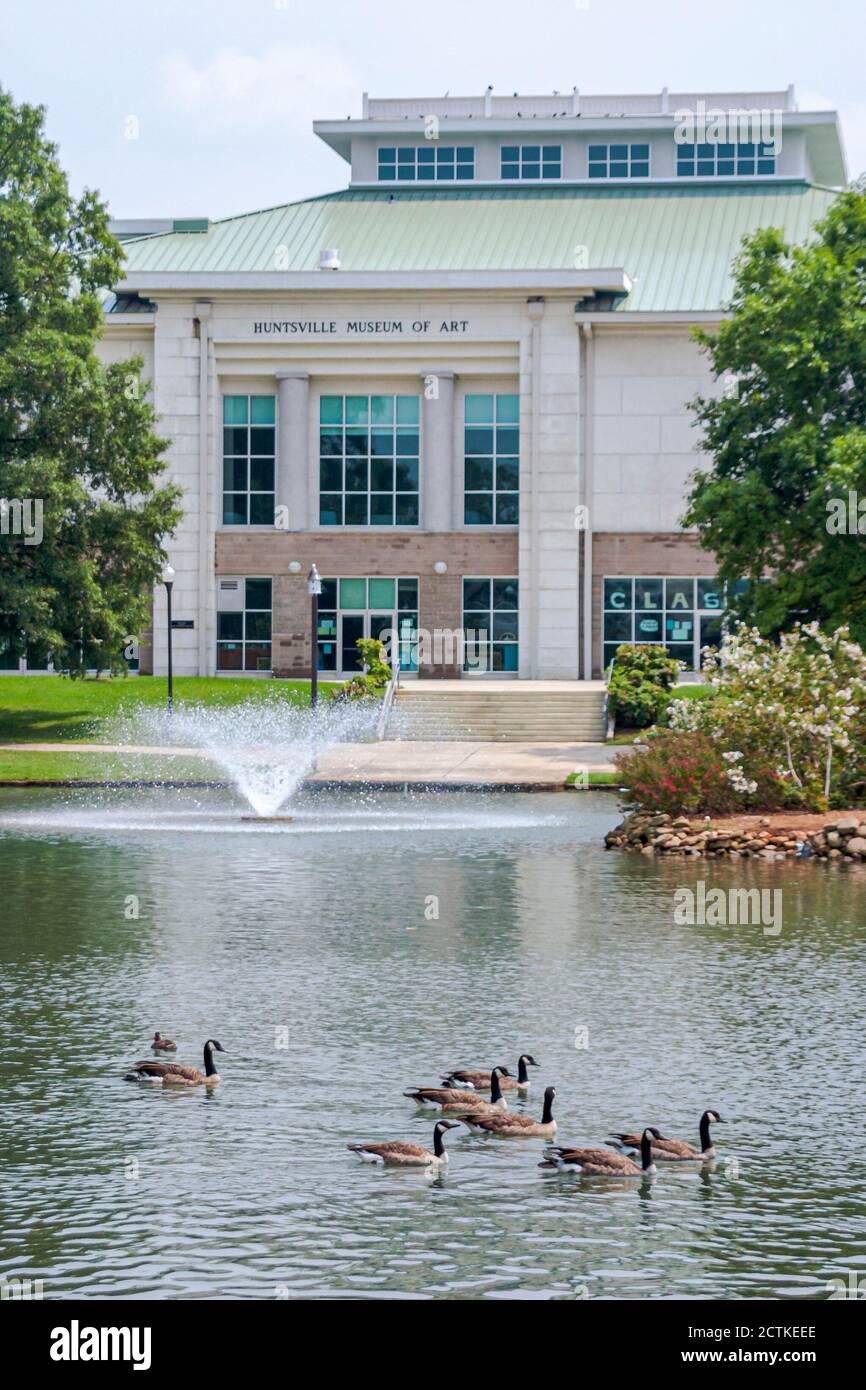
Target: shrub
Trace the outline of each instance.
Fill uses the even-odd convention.
[[[385,658],[384,644],[379,640],[361,638],[355,643],[359,652],[358,663],[363,673],[353,677],[332,693],[332,697],[338,700],[368,699],[381,698],[392,676],[392,671]]]
[[[658,809],[723,813],[728,810],[795,808],[817,811],[866,803],[866,656],[844,628],[828,635],[811,623],[799,626],[775,643],[742,626],[728,638],[721,652],[707,651],[703,672],[716,698],[671,700],[667,717],[668,728],[658,730],[647,748],[616,763],[631,786],[631,800]]]
[[[786,784],[769,762],[751,763],[747,774],[743,769],[743,754],[738,750],[724,751],[710,734],[662,729],[650,743],[634,750],[624,750],[615,757],[615,767],[628,783],[626,802],[669,814],[679,813],[726,814],[740,811],[777,809],[789,803]]]
[[[665,712],[671,697],[670,693],[680,669],[680,663],[667,655],[665,648],[660,646],[624,644],[618,647],[609,686],[609,708],[616,721],[629,727],[645,727],[656,722]]]

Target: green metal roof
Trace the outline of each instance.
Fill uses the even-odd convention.
[[[215,222],[197,236],[166,232],[126,244],[127,267],[143,290],[150,286],[141,273],[152,272],[155,287],[162,273],[316,272],[322,248],[339,248],[342,272],[562,270],[623,267],[635,284],[618,311],[713,311],[722,308],[730,295],[730,266],[744,235],[763,226],[777,226],[792,242],[802,242],[837,194],[802,182],[744,184],[601,189],[572,186],[559,189],[349,190]]]

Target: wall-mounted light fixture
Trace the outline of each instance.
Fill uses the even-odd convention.
[[[289,572],[293,574],[298,574],[301,569],[301,565],[299,561],[294,560],[289,563],[288,568]]]
[[[442,575],[446,574],[448,569],[447,563],[441,560],[434,563],[434,569],[435,573]]]

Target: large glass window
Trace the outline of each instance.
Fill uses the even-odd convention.
[[[380,147],[378,151],[378,179],[383,182],[395,182],[467,181],[475,178],[475,148],[470,146],[441,145],[434,140],[419,146]]]
[[[517,673],[519,665],[518,624],[519,583],[517,577],[499,578],[463,578],[463,592],[464,670],[471,672],[493,672]]]
[[[217,669],[221,671],[266,672],[271,671],[272,605],[272,580],[268,578],[248,578],[231,581],[220,581],[217,621]]]
[[[603,580],[603,625],[604,667],[608,666],[620,644],[625,643],[664,645],[671,656],[684,662],[688,670],[700,670],[702,645],[718,645],[725,606],[724,595],[716,580],[679,577],[610,577]]]
[[[362,638],[396,641],[401,670],[417,671],[418,617],[418,579],[407,577],[323,578],[318,613],[318,669],[327,672],[357,673],[358,668],[357,639]]]
[[[648,144],[590,144],[588,148],[588,175],[590,179],[640,178],[649,176],[650,148]]]
[[[320,403],[320,524],[324,526],[417,526],[419,522],[419,400],[418,396],[363,395],[359,396],[322,396]]]
[[[519,180],[560,179],[562,172],[562,145],[526,145],[502,146],[500,152],[500,175],[502,180]]]
[[[519,396],[515,394],[475,394],[464,397],[464,521],[466,525],[516,525],[519,520]]]
[[[759,142],[677,144],[677,177],[710,177],[775,175],[776,163],[773,145]]]
[[[275,525],[275,396],[241,395],[223,397],[223,525]]]

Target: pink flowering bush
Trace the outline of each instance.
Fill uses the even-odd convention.
[[[754,809],[777,809],[787,804],[787,787],[770,765],[757,766],[753,761],[748,777],[738,772],[739,760],[726,759],[716,741],[706,733],[662,730],[647,744],[631,750],[624,749],[615,759],[615,765],[628,786],[627,801],[649,809],[669,813],[725,814]]]

